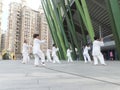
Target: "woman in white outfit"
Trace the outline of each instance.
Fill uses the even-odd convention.
[[[46,54],[47,58],[47,62],[48,61],[52,62],[50,54],[50,51],[52,50],[48,49],[47,50]]]
[[[68,62],[73,62],[71,55],[72,49],[71,51],[68,47],[67,52]]]
[[[29,45],[28,46],[26,39],[23,44],[22,51],[23,60],[22,63],[24,64],[28,62],[30,57],[29,56],[29,48],[33,46]]]
[[[90,50],[90,46],[86,44],[84,47],[83,52],[84,59],[85,63],[90,62],[91,62],[91,60],[90,56],[88,52]]]
[[[40,40],[39,38],[39,34],[34,34],[33,37],[34,38],[33,43],[33,52],[35,59],[34,65],[37,66],[39,65],[39,59],[41,59],[41,64],[44,65],[45,65],[45,56],[41,49],[40,48],[40,44],[46,43],[45,42],[45,40]]]
[[[103,53],[102,55],[100,47],[103,46],[104,46],[103,39],[99,40],[99,38],[98,37],[94,37],[93,46],[92,54],[93,56],[94,61],[94,65],[97,65],[98,64],[98,60],[99,60],[101,64],[106,65],[104,60]]]
[[[59,48],[56,48],[56,45],[54,43],[53,46],[52,51],[53,63],[57,63],[55,62],[60,63],[59,59],[57,55],[57,51],[59,51]]]

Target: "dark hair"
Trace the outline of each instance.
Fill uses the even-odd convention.
[[[26,39],[25,41],[24,39],[24,43],[27,43]]]
[[[35,34],[34,33],[33,38],[37,38],[35,37],[39,36],[39,34]]]
[[[87,43],[82,46],[86,47],[84,46],[89,46],[89,44]]]
[[[99,39],[99,37],[95,36],[94,39],[95,40]]]
[[[53,44],[53,46],[56,46],[56,44]]]

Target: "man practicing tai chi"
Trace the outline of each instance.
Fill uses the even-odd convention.
[[[50,52],[53,50],[47,49],[46,55],[47,57],[47,63],[48,61],[52,62]]]
[[[33,46],[32,45],[28,45],[26,40],[25,39],[23,45],[22,49],[22,53],[23,59],[22,63],[24,64],[28,62],[30,58],[29,55],[29,48]]]
[[[52,51],[53,63],[57,63],[55,62],[60,63],[59,59],[57,55],[57,51],[59,51],[59,48],[56,48],[56,45],[54,43],[53,46]]]
[[[45,56],[41,49],[40,48],[40,44],[46,43],[45,42],[45,40],[40,40],[39,38],[39,34],[34,34],[33,37],[34,38],[33,45],[33,52],[35,59],[34,65],[37,66],[39,66],[39,59],[41,59],[41,64],[44,65],[45,65]]]
[[[69,62],[73,62],[71,55],[72,49],[71,51],[68,47],[67,52],[68,63]]]
[[[91,62],[91,60],[90,56],[88,52],[90,50],[90,46],[87,44],[86,44],[83,49],[83,54],[85,63],[90,62]]]
[[[104,58],[101,52],[100,47],[103,46],[104,46],[103,39],[101,37],[100,41],[98,37],[94,37],[93,45],[92,56],[93,54],[94,64],[95,65],[99,64],[98,63],[98,59],[102,65],[106,65],[104,59]]]

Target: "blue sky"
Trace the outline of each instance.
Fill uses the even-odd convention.
[[[9,4],[12,2],[16,2],[21,3],[21,0],[3,0],[3,8],[2,21],[2,28],[3,32],[7,30],[8,21],[9,11],[8,12],[9,8]],[[31,7],[32,9],[37,10],[37,8],[38,10],[40,3],[41,5],[40,0],[26,0],[27,2],[27,6]]]

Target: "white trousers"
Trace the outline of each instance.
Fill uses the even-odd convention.
[[[68,57],[68,62],[73,62],[71,55],[69,56]]]
[[[39,65],[39,60],[40,58],[42,63],[45,62],[45,56],[43,52],[41,52],[43,51],[39,52],[36,54],[34,54],[35,59],[34,64],[35,65]]]
[[[57,55],[54,55],[53,58],[53,63],[57,63],[55,62],[60,63],[59,59]]]
[[[91,62],[91,59],[90,57],[89,54],[83,54],[85,63],[88,62],[88,61]],[[87,61],[87,60],[89,60]]]
[[[94,65],[98,64],[98,60],[99,60],[101,64],[105,64],[104,58],[101,52],[99,55],[97,55],[93,56],[94,61]]]
[[[52,61],[50,55],[47,55],[47,61],[53,62]]]
[[[23,53],[22,56],[23,54],[23,59],[22,63],[26,63],[29,62],[30,58],[28,53]]]

